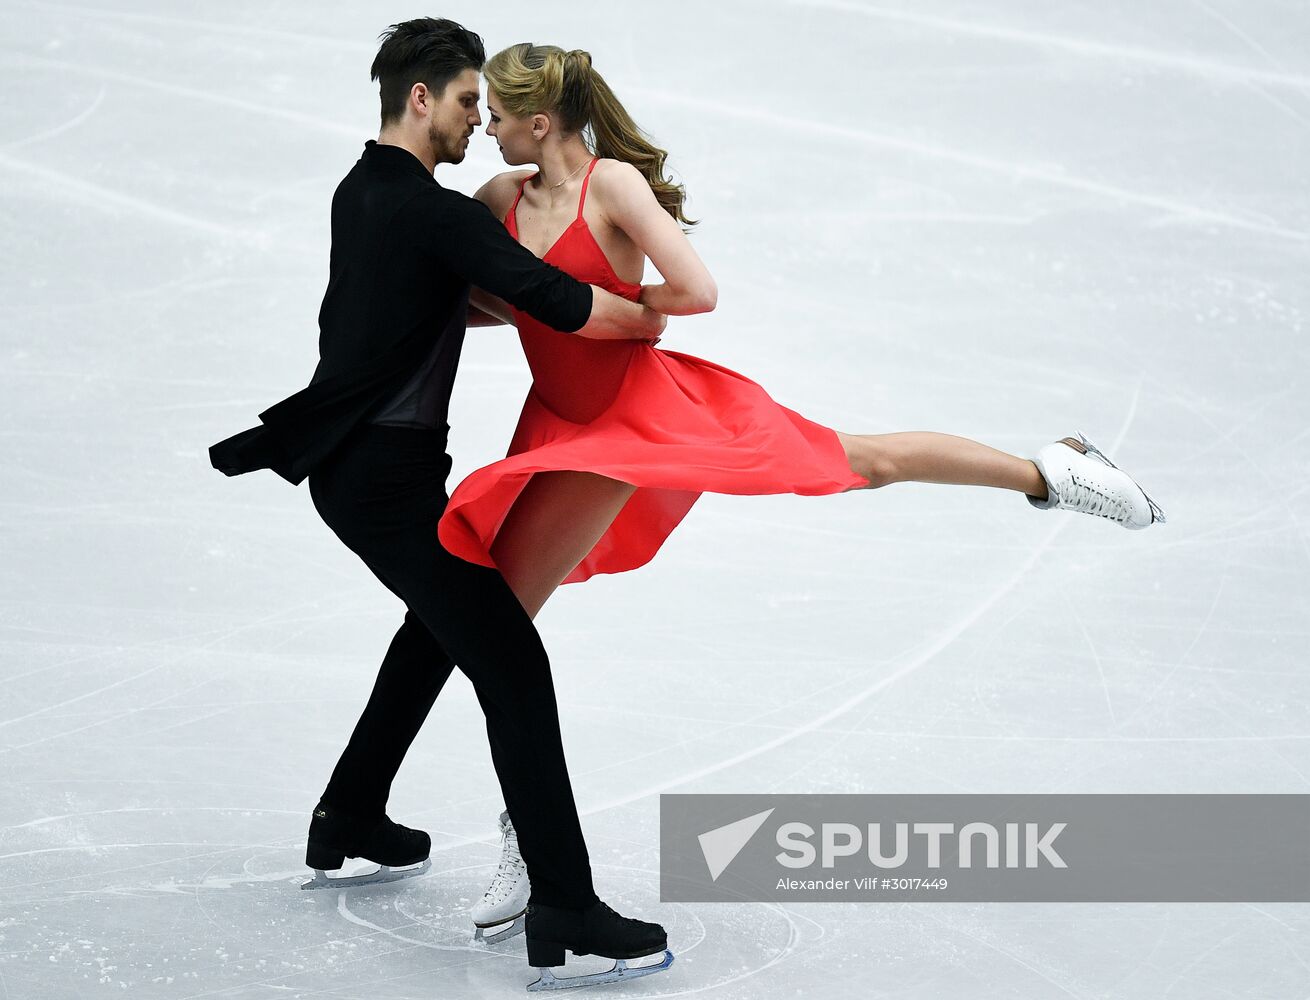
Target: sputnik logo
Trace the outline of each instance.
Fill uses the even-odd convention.
[[[770,809],[698,835],[698,840],[712,880],[715,881],[746,845],[775,809]]]

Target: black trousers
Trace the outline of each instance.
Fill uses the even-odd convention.
[[[451,465],[443,432],[363,424],[308,477],[315,508],[335,533],[408,608],[386,654],[374,689],[322,798],[345,812],[381,816],[399,765],[455,664],[469,677],[485,716],[492,758],[530,877],[533,901],[555,906],[584,908],[595,900],[589,862],[565,762],[549,662],[534,625],[498,571],[468,563],[443,550],[435,529],[449,499],[444,485]]]

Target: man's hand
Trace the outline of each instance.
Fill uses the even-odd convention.
[[[604,340],[642,340],[650,342],[658,342],[667,324],[667,316],[640,304],[612,294],[593,285],[593,304],[589,320],[575,335]]]

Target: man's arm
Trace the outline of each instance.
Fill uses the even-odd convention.
[[[667,316],[657,312],[653,313],[655,334],[651,337],[646,331],[650,323],[651,309],[635,309],[637,303],[606,293],[596,286],[590,286],[594,292],[605,293],[593,301],[592,310],[587,323],[574,334],[595,339],[636,339],[624,332],[630,330],[640,333],[640,338],[658,341],[667,321]],[[508,303],[476,287],[471,290],[467,326],[471,328],[504,325],[516,325]]]
[[[449,269],[471,283],[561,332],[574,332],[595,339],[657,339],[668,321],[661,314],[596,287],[582,284],[564,272],[544,262],[514,240],[484,205],[457,193],[438,188],[415,199],[414,210],[403,213],[415,228],[415,241]]]
[[[634,339],[654,341],[659,339],[667,323],[667,316],[643,305],[613,294],[597,286],[590,286],[594,297],[589,317],[585,325],[576,331],[577,335],[597,339],[615,340]]]

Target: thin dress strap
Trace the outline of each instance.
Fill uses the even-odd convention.
[[[575,221],[582,219],[585,201],[589,180],[592,172],[600,157],[595,157],[592,161],[584,177],[584,180],[582,185],[577,216]]]
[[[516,196],[509,209],[505,221],[507,225],[512,222],[514,231],[517,238],[517,230],[516,209],[523,194],[525,183],[537,174],[532,174],[525,178],[520,182]]]

